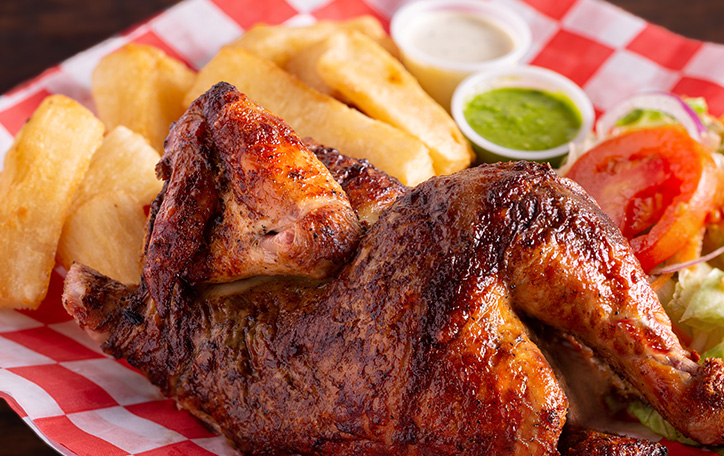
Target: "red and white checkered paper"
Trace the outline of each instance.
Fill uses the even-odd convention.
[[[63,455],[225,455],[236,454],[223,438],[210,431],[184,411],[180,411],[132,367],[108,357],[75,324],[61,307],[62,271],[53,272],[48,296],[37,311],[0,311],[0,394],[45,441]],[[491,0],[512,5],[530,23],[534,44],[525,61],[561,72],[584,88],[599,113],[631,94],[643,89],[657,89],[706,98],[714,115],[724,114],[724,46],[687,39],[647,22],[600,0]],[[0,98],[0,160],[11,145],[12,138],[44,97],[55,92],[67,95],[94,109],[89,92],[91,72],[100,58],[129,42],[153,44],[199,70],[224,44],[236,38],[256,22],[306,24],[322,19],[343,19],[362,14],[373,14],[385,24],[403,0],[186,0],[171,9],[58,65]],[[671,455],[704,454],[678,444],[670,444]]]

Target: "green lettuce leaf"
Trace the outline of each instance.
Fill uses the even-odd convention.
[[[678,442],[687,445],[698,447],[703,447],[701,444],[685,436],[677,430],[649,405],[638,401],[634,401],[628,405],[628,411],[633,415],[640,420],[640,422],[653,431],[670,441]],[[724,456],[724,446],[716,447],[704,447],[709,451]]]
[[[702,358],[710,358],[714,357],[724,359],[724,341],[723,341],[713,347],[702,354]]]
[[[668,302],[662,302],[669,316],[693,336],[692,348],[703,354],[703,358],[712,357],[724,358],[724,271],[700,262],[697,266],[679,271],[673,294]],[[629,412],[648,428],[669,440],[695,446],[702,446],[683,435],[672,426],[649,405],[636,401],[628,405]],[[706,449],[724,456],[724,446]]]
[[[676,441],[687,445],[698,446],[702,446],[693,440],[686,437],[678,431],[670,424],[657,412],[649,405],[639,401],[635,401],[629,404],[628,409],[640,422],[653,431],[671,441]]]
[[[691,334],[693,338],[692,348],[701,353],[706,352],[724,341],[724,271],[710,266],[705,263],[701,263],[695,267],[679,271],[679,276],[672,299],[664,305],[670,317]]]
[[[677,123],[671,116],[670,116],[659,111],[640,109],[635,109],[616,122],[616,127],[624,127],[632,129],[643,128],[648,128]]]
[[[616,126],[621,131],[644,128],[649,128],[678,123],[676,119],[659,111],[647,109],[634,109],[616,122]],[[724,125],[721,120],[709,114],[706,100],[702,97],[682,97],[683,101],[696,113],[703,124],[710,134],[720,138],[711,145],[716,148],[718,153],[724,153],[724,143],[721,139],[724,135]]]

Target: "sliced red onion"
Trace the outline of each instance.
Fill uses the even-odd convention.
[[[672,117],[681,124],[693,138],[704,145],[708,145],[709,132],[693,109],[686,104],[687,103],[678,96],[667,92],[656,91],[638,93],[608,110],[600,117],[596,124],[596,133],[600,139],[607,137],[616,125],[617,121],[634,110],[638,109],[659,111]]]
[[[722,254],[724,254],[724,245],[705,255],[690,261],[670,265],[661,267],[654,268],[651,272],[652,275],[655,275],[671,273],[693,266],[700,263],[705,262],[717,257]]]

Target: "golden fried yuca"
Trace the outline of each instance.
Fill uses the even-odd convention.
[[[115,52],[104,57],[93,71],[91,92],[100,117],[109,130],[119,125],[123,125],[145,137],[158,152],[163,152],[163,143],[168,133],[170,123],[178,119],[185,109],[182,103],[185,94],[193,82],[194,73],[180,61],[170,57],[158,48],[130,43]]]
[[[334,34],[310,51],[317,53],[310,58],[317,58],[317,71],[320,78],[335,91],[339,92],[354,105],[371,117],[391,124],[417,137],[429,147],[436,174],[450,174],[468,167],[474,158],[472,148],[449,114],[424,91],[417,81],[400,62],[367,36],[355,31],[347,31]]]
[[[332,97],[346,104],[352,104],[337,90],[336,90],[324,81],[317,68],[317,64],[322,53],[327,49],[323,44],[327,40],[322,40],[321,42],[305,48],[289,58],[282,68],[286,71],[300,79],[303,83],[319,92]]]
[[[155,177],[155,166],[159,159],[159,155],[142,136],[122,126],[118,126],[106,136],[94,155],[87,172],[75,196],[70,216],[65,222],[58,248],[57,259],[67,269],[74,261],[85,264],[125,283],[138,283],[140,250],[144,235],[145,214],[143,208],[150,203],[162,187],[162,182]]]
[[[162,188],[162,182],[156,178],[155,167],[160,158],[159,154],[147,142],[143,137],[123,126],[118,126],[107,135],[93,157],[91,163],[76,195],[73,204],[73,210],[98,193],[117,191],[124,191],[136,199],[141,205],[149,204]]]
[[[140,282],[141,268],[140,260],[142,252],[146,218],[142,204],[126,192],[120,191],[114,191],[97,194],[78,206],[69,216],[66,222],[58,248],[58,260],[64,267],[69,268],[73,262],[79,262],[123,283],[135,284]]]
[[[344,30],[355,30],[364,34],[377,42],[395,56],[399,56],[399,51],[378,20],[371,16],[365,15],[345,21],[320,21],[312,25],[295,27],[284,25],[274,25],[256,24],[238,39],[229,45],[229,47],[240,47],[256,55],[269,60],[280,66],[284,66],[289,59],[298,52],[307,47],[326,38],[337,31]]]
[[[0,308],[37,308],[46,294],[64,221],[70,209],[73,197],[87,170],[94,152],[101,143],[104,131],[103,124],[88,110],[76,102],[62,95],[55,95],[46,98],[18,134],[6,156],[0,178],[0,276]]]
[[[271,62],[260,58],[240,48],[224,48],[199,72],[196,82],[185,99],[188,104],[219,81],[225,81],[235,86],[240,91],[281,117],[302,137],[311,137],[327,146],[337,148],[343,153],[356,158],[366,158],[379,168],[396,177],[408,185],[415,185],[434,175],[429,149],[418,139],[388,124],[372,119],[334,99],[312,89]]]

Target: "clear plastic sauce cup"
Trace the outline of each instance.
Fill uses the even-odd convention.
[[[518,63],[530,49],[531,34],[527,23],[513,10],[501,4],[470,0],[424,0],[405,5],[394,14],[390,28],[392,37],[400,49],[403,62],[408,69],[418,80],[423,88],[439,103],[449,111],[453,92],[458,84],[467,76],[480,71]]]

